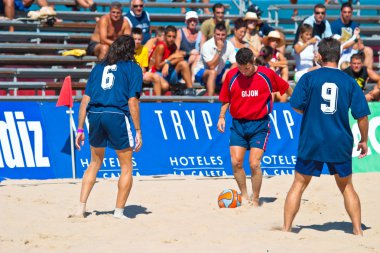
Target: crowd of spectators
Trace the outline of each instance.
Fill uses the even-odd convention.
[[[215,3],[212,8],[212,17],[200,23],[198,13],[193,10],[187,11],[183,9],[185,25],[177,29],[173,26],[159,27],[152,31],[149,13],[144,10],[144,0],[131,0],[129,9],[123,17],[122,5],[118,2],[111,2],[109,13],[99,18],[87,49],[87,55],[94,55],[100,60],[104,57],[109,47],[118,36],[125,34],[132,34],[136,44],[136,58],[143,70],[145,84],[152,84],[155,96],[165,94],[171,87],[182,84],[186,88],[183,94],[190,95],[199,95],[205,92],[195,92],[194,83],[198,83],[206,89],[209,97],[218,92],[229,69],[235,67],[235,53],[242,48],[248,48],[252,50],[256,58],[256,63],[272,69],[286,81],[290,81],[296,84],[302,75],[319,67],[318,61],[315,54],[321,39],[332,36],[341,42],[341,60],[338,67],[354,77],[364,90],[369,79],[378,83],[374,91],[366,96],[369,101],[379,100],[380,78],[373,69],[373,50],[364,44],[361,38],[359,25],[352,20],[353,7],[350,2],[342,3],[339,18],[331,23],[326,19],[327,9],[325,4],[315,4],[313,14],[306,18],[300,23],[296,32],[292,47],[292,55],[295,60],[295,68],[294,79],[290,80],[290,74],[288,60],[285,55],[286,43],[284,34],[280,30],[276,30],[261,18],[262,12],[258,6],[253,4],[246,9],[245,15],[235,20],[232,27],[229,20],[225,19],[226,7],[221,3]],[[20,8],[20,1],[25,12],[35,0],[2,0],[0,8],[11,20],[14,16],[14,9]],[[91,0],[76,1],[81,7],[96,11],[96,4]],[[289,98],[274,93],[274,101],[286,102]],[[41,7],[48,5],[46,0],[36,0]],[[204,14],[210,14],[209,10],[205,7]],[[358,65],[359,60],[361,67],[353,67]]]

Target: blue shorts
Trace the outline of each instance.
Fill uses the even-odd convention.
[[[295,170],[300,173],[306,175],[311,176],[315,176],[319,177],[321,175],[324,163],[324,162],[309,160],[303,160],[297,157],[297,161],[295,166]],[[326,163],[329,171],[330,175],[338,174],[340,178],[341,177],[346,177],[352,174],[352,161],[351,159],[347,161],[340,163],[336,163],[328,162]]]
[[[130,120],[125,114],[117,112],[97,112],[89,111],[87,115],[88,115],[89,125],[89,141],[91,146],[96,147],[108,147],[117,150],[122,150],[134,146],[134,141],[130,125]]]
[[[173,66],[170,66],[168,71],[168,75],[165,77],[164,78],[161,71],[156,71],[157,74],[165,79],[169,84],[170,85],[177,85],[178,81],[180,78],[180,77]]]
[[[256,120],[233,119],[231,129],[230,146],[237,146],[244,147],[248,149],[253,148],[257,148],[261,149],[265,151],[268,139],[270,132],[270,125],[269,127],[270,120],[268,116],[267,116],[262,119]]]
[[[200,69],[195,75],[195,81],[200,83],[202,86],[206,86],[206,84],[202,78],[206,69]],[[222,80],[224,73],[226,69],[225,67],[219,75],[218,73],[215,83],[218,88],[218,86],[221,87],[222,85]]]

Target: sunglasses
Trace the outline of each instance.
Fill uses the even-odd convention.
[[[144,5],[133,5],[133,8],[139,8],[137,7],[143,8]]]
[[[214,12],[217,14],[225,14],[225,12]]]
[[[316,15],[325,15],[325,12],[315,12]]]

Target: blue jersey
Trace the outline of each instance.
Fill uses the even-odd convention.
[[[352,36],[353,34],[353,30],[354,32],[355,28],[359,27],[359,24],[356,23],[351,20],[348,24],[344,24],[339,17],[338,19],[331,23],[331,29],[333,34],[343,35],[341,34],[343,33],[342,31],[343,29],[350,33]]]
[[[342,71],[332,68],[324,67],[304,74],[295,87],[290,103],[293,108],[305,111],[304,112],[301,125],[298,152],[298,157],[304,160],[311,160],[323,162],[344,162],[350,160],[352,156],[353,142],[353,138],[349,123],[349,109],[351,109],[352,116],[356,119],[369,115],[370,111],[366,100],[362,91],[355,80]]]
[[[143,38],[142,42],[143,46],[151,37],[150,30],[150,19],[149,14],[145,11],[142,12],[141,16],[137,17],[132,11],[128,11],[125,16],[127,19],[132,29],[136,27],[142,29],[143,34]]]
[[[136,62],[129,61],[120,61],[113,65],[97,64],[91,72],[84,93],[90,97],[90,101],[87,110],[95,111],[99,111],[122,112],[129,116],[128,99],[134,97],[139,97],[141,93],[143,80],[142,71]]]
[[[30,6],[26,8],[27,7],[24,7],[22,0],[14,0],[14,6],[15,10],[24,12],[28,12]],[[4,6],[3,1],[0,1],[0,12],[4,13]]]

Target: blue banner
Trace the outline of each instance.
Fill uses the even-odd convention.
[[[231,165],[229,151],[229,141],[231,118],[227,113],[226,124],[226,133],[217,132],[217,122],[221,104],[217,103],[141,103],[141,124],[143,140],[142,151],[133,154],[133,175],[191,175],[216,177],[220,176],[233,175]],[[24,178],[33,179],[72,178],[70,140],[70,119],[74,126],[72,130],[75,136],[79,106],[79,102],[74,104],[73,113],[71,119],[67,107],[56,107],[54,102],[1,102],[0,113],[0,178],[6,178],[19,179]],[[263,175],[272,175],[293,174],[296,158],[299,131],[301,116],[293,111],[287,103],[276,103],[273,111],[270,115],[271,123],[271,131],[267,148],[262,160]],[[102,167],[99,172],[98,177],[107,178],[118,177],[120,172],[118,159],[115,152],[107,148]],[[89,164],[91,158],[88,140],[88,121],[85,126],[86,141],[81,151],[74,150],[76,170],[76,176],[80,178]],[[248,160],[249,151],[247,151],[244,167],[247,175],[251,175]]]

